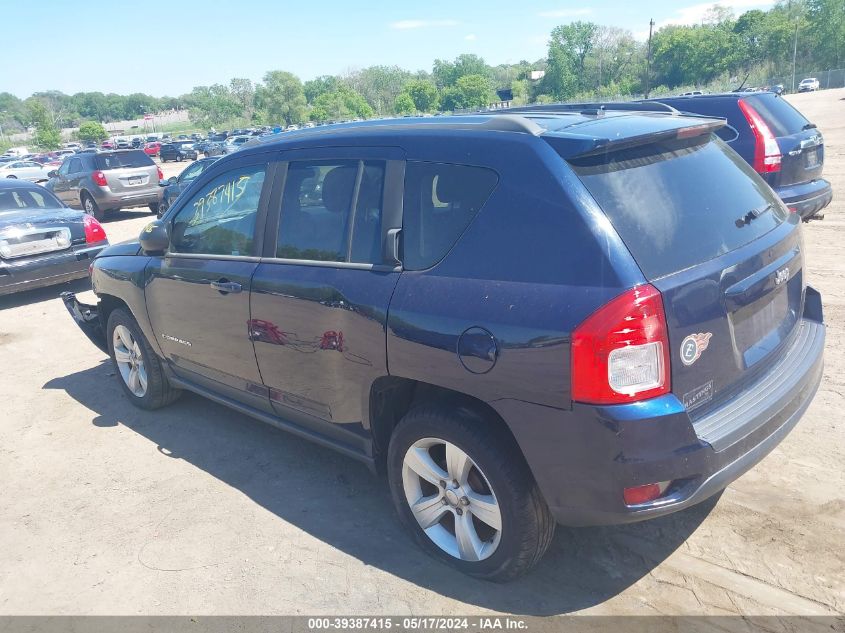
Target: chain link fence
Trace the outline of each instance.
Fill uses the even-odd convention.
[[[845,68],[839,69],[817,70],[808,72],[796,73],[794,90],[798,91],[798,85],[803,78],[814,78],[818,79],[821,90],[845,87]],[[789,74],[770,79],[765,83],[768,85],[775,85],[779,84],[783,85],[786,90],[793,91],[792,81],[793,77],[791,73]]]

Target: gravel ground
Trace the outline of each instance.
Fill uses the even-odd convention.
[[[810,280],[823,294],[829,331],[824,382],[802,422],[770,456],[714,500],[676,515],[637,525],[596,529],[559,529],[548,555],[533,574],[505,587],[472,580],[437,564],[414,547],[394,518],[384,484],[355,462],[188,394],[170,408],[149,414],[128,404],[105,357],[83,338],[56,297],[63,288],[39,290],[0,300],[0,402],[4,403],[0,424],[0,614],[449,614],[502,613],[552,615],[580,612],[603,614],[841,614],[845,609],[845,431],[840,414],[845,403],[845,269],[841,252],[845,228],[845,89],[787,97],[821,127],[826,139],[825,173],[838,194],[823,220],[804,226]],[[112,242],[135,237],[151,215],[137,210],[120,213],[105,224]],[[176,174],[184,165],[166,164],[165,176]],[[70,286],[84,291],[84,281]]]

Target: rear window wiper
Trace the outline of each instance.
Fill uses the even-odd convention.
[[[736,220],[736,226],[740,228],[751,223],[755,219],[767,212],[773,209],[773,203],[769,203],[761,207],[753,209],[741,217]]]
[[[802,131],[813,129],[817,128],[817,124],[809,122],[802,127]]]

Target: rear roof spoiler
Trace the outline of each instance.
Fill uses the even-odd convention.
[[[606,153],[668,140],[692,138],[709,135],[725,125],[726,119],[697,117],[697,118],[680,117],[671,119],[672,124],[652,129],[643,129],[637,133],[626,136],[607,136],[583,134],[551,134],[543,136],[556,150],[565,159]],[[581,129],[585,132],[591,131],[585,126]]]

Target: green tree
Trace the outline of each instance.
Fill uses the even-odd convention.
[[[267,72],[263,79],[263,84],[258,86],[255,97],[257,105],[262,109],[266,122],[271,123],[284,123],[284,125],[299,124],[305,120],[306,100],[301,80],[295,75],[289,72],[276,70]]]
[[[99,122],[93,121],[84,121],[79,127],[77,135],[80,140],[87,142],[92,142],[97,143],[106,139],[108,135],[105,129]]]
[[[461,92],[463,107],[467,108],[478,107],[482,107],[488,105],[492,99],[490,79],[483,75],[476,74],[461,76],[457,81],[455,87]]]
[[[438,94],[436,86],[429,81],[416,79],[408,83],[405,88],[405,92],[412,100],[415,109],[420,112],[428,112],[436,110],[438,105]]]
[[[336,90],[340,82],[338,78],[332,75],[324,75],[305,82],[303,89],[308,104],[312,104],[316,98],[322,94]]]
[[[413,98],[408,93],[404,92],[398,95],[395,100],[393,106],[394,112],[397,114],[411,114],[417,111]]]
[[[216,126],[241,115],[243,111],[240,105],[225,85],[215,84],[211,86],[197,86],[188,94],[183,96],[183,100],[188,106],[191,120],[203,127]]]
[[[344,82],[357,92],[363,96],[376,113],[382,114],[390,110],[397,96],[403,91],[406,84],[411,78],[411,73],[397,66],[372,66],[348,73],[344,78]]]
[[[587,86],[585,74],[585,64],[587,56],[593,48],[594,40],[599,28],[595,23],[578,21],[570,24],[558,26],[552,32],[550,38],[546,74],[544,78],[544,89],[559,99],[564,99]]]
[[[345,120],[356,118],[364,119],[372,117],[374,112],[364,97],[345,84],[339,84],[334,91],[321,94],[315,100],[309,118],[314,121]]]
[[[43,103],[36,99],[28,100],[27,107],[29,111],[29,117],[31,121],[36,127],[36,132],[34,138],[36,145],[44,149],[49,150],[58,149],[61,145],[61,134],[54,121],[51,114]]]
[[[254,109],[255,88],[251,80],[247,78],[231,78],[229,85],[229,90],[235,101],[239,104],[243,117],[251,120]]]
[[[453,61],[449,61],[437,59],[434,62],[432,75],[438,88],[443,88],[456,85],[457,82],[461,77],[469,75],[481,75],[487,77],[491,75],[490,69],[486,64],[484,59],[474,54],[461,54]]]

